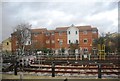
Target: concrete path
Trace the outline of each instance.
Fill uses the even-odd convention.
[[[2,81],[17,81],[17,80],[20,81],[120,81],[120,79],[84,79],[72,77],[63,77],[61,76],[62,77],[55,76],[57,77],[45,76],[37,76],[29,75],[25,75],[21,77],[20,75],[14,76],[16,75],[7,74],[3,74],[2,77]],[[22,78],[22,80],[19,79]],[[68,78],[67,79],[67,80],[64,79]],[[0,73],[0,75],[1,75],[1,74]],[[9,79],[10,80],[8,80],[8,79]]]

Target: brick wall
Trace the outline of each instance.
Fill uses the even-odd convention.
[[[63,28],[59,28],[57,29],[56,27],[56,30],[38,29],[32,29],[32,44],[26,47],[26,49],[31,49],[31,48],[35,50],[36,49],[40,49],[46,47],[44,48],[55,49],[59,49],[60,47],[64,48],[69,48],[69,44],[67,44],[67,33],[66,29],[69,27],[64,28],[63,26]],[[91,26],[89,27],[82,27],[82,31],[80,28],[79,35],[79,47],[84,48],[82,49],[87,48],[88,48],[88,51],[91,51],[92,47],[92,43],[93,39],[97,39],[98,37],[98,32],[97,29],[98,28],[94,28],[95,31],[97,31],[96,33],[93,33],[92,30]],[[15,51],[18,47],[16,44],[17,39],[15,35],[12,34],[11,36],[12,38],[11,37],[12,47],[12,51]],[[59,42],[61,40],[62,40],[62,45],[60,46]],[[87,39],[87,42],[85,43],[84,44],[84,39]],[[86,30],[87,32],[86,34],[84,33]],[[59,39],[59,41],[57,40]],[[87,29],[84,29],[85,28]]]

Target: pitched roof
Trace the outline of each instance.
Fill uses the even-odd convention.
[[[91,26],[76,26],[80,31],[91,30]]]
[[[92,26],[87,25],[89,26],[73,26],[76,27],[81,31],[88,30],[92,30],[91,27]],[[68,28],[71,27],[71,26],[67,27],[60,27],[56,28],[56,31],[67,31]]]
[[[91,29],[97,31],[99,30],[95,27],[93,28]]]
[[[8,41],[12,42],[11,41],[11,37],[8,38],[2,41],[2,43]]]
[[[66,30],[70,27],[57,27],[56,30]]]
[[[31,29],[32,32],[42,32],[43,30],[43,32],[48,30],[46,28],[42,28],[40,29]]]

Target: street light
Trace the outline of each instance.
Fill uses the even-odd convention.
[[[58,42],[60,46],[61,55],[62,55],[62,51],[61,47],[63,42],[62,40],[58,39]]]

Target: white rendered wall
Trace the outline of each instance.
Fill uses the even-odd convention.
[[[71,42],[72,43],[76,43],[76,41],[77,39],[79,44],[79,29],[73,26],[67,29],[67,44],[69,44],[69,39]],[[69,33],[70,30],[70,35]],[[77,35],[76,33],[77,30]]]

